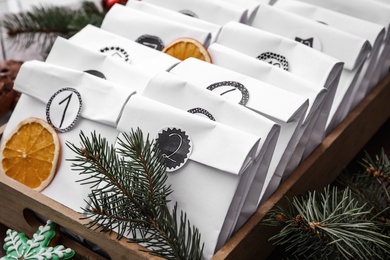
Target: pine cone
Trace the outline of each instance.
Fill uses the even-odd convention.
[[[13,110],[20,97],[20,93],[13,90],[14,81],[16,77],[23,62],[21,61],[7,60],[0,63],[0,116],[6,113],[9,109]]]

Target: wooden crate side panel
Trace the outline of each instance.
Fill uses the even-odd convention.
[[[97,245],[108,253],[112,259],[129,259],[140,260],[151,259],[156,260],[161,258],[151,256],[150,254],[140,251],[144,248],[139,245],[134,243],[129,243],[126,239],[116,240],[116,232],[107,233],[85,227],[88,220],[82,219],[82,215],[45,196],[40,193],[30,189],[8,178],[0,177],[0,192],[1,196],[0,205],[1,211],[0,222],[12,229],[17,230],[22,230],[30,238],[40,224],[38,220],[33,218],[30,212],[34,212],[58,224],[71,232],[80,236]],[[69,239],[65,239],[64,245],[71,248],[74,246],[83,251],[83,256],[90,256],[90,259],[94,259],[97,255],[80,247],[76,243]],[[101,256],[100,259],[105,259]]]

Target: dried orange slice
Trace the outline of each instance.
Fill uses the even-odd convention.
[[[10,135],[4,139],[0,149],[1,153],[1,164],[2,170],[0,173],[9,177],[35,190],[40,191],[49,185],[54,177],[60,152],[60,144],[58,136],[54,129],[44,120],[37,118],[31,117],[20,122]]]
[[[211,57],[206,48],[203,44],[193,38],[183,37],[184,38],[179,38],[175,40],[172,42],[162,50],[163,52],[175,57],[180,60],[184,60],[191,57],[199,59],[207,62],[212,63],[212,61]]]

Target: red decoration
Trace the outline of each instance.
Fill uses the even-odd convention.
[[[113,5],[117,3],[120,4],[124,5],[126,4],[128,0],[102,0],[102,5],[104,9],[108,11]]]

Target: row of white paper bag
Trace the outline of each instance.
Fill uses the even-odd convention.
[[[84,206],[90,188],[76,183],[79,177],[66,160],[76,156],[66,147],[65,142],[78,143],[80,130],[86,133],[96,131],[113,144],[121,133],[137,128],[169,147],[167,151],[168,181],[173,190],[170,199],[186,212],[192,224],[199,228],[205,245],[204,258],[208,260],[275,190],[279,185],[344,118],[348,113],[387,72],[389,56],[389,39],[387,31],[390,23],[390,6],[373,0],[345,1],[315,1],[318,6],[291,0],[280,0],[272,6],[255,0],[192,0],[149,0],[145,1],[129,1],[126,6],[116,5],[108,12],[100,29],[89,25],[68,40],[58,37],[45,62],[30,61],[23,64],[13,88],[23,93],[4,133],[4,137],[23,119],[33,116],[48,119],[58,130],[63,147],[61,164],[53,182],[41,193],[77,211]],[[158,51],[179,37],[191,37],[202,43],[209,51],[213,64],[190,58],[182,61]],[[370,17],[367,6],[377,6]]]

